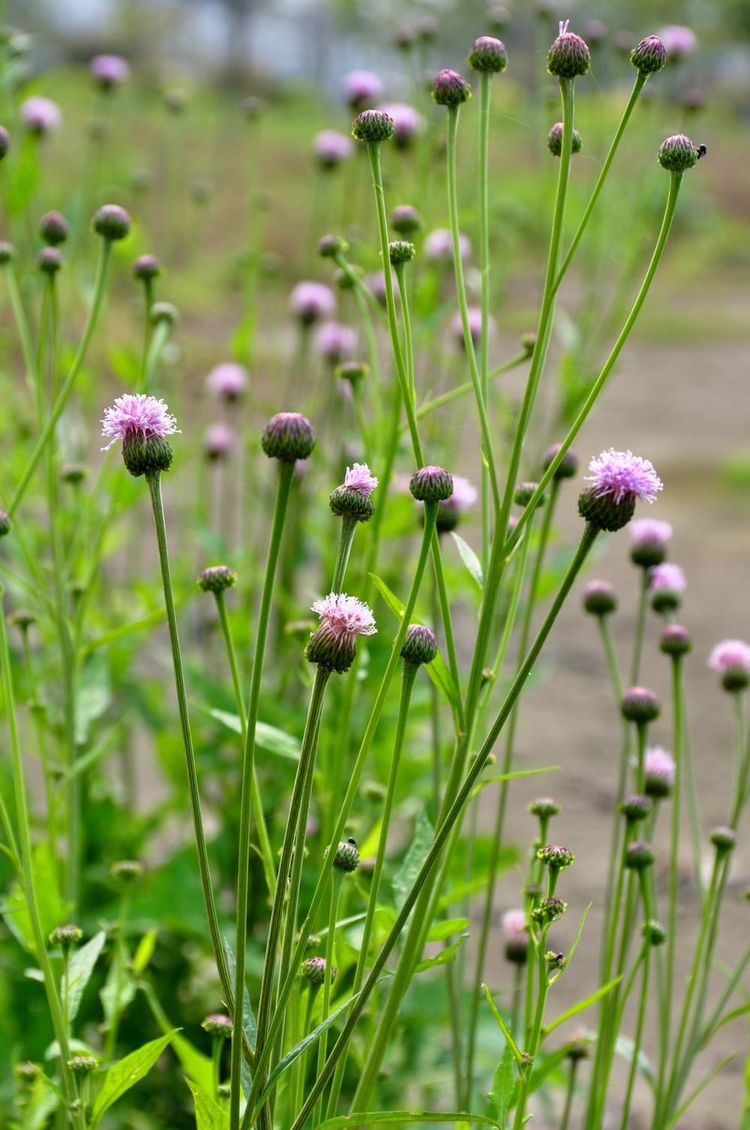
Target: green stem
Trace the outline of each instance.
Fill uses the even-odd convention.
[[[503,551],[506,556],[516,543],[530,514],[541,499],[546,488],[589,415],[604,387],[635,324],[649,291],[666,245],[673,221],[683,173],[671,173],[667,199],[660,229],[650,261],[640,288],[624,324],[609,355],[600,371],[559,449],[545,470],[531,499],[509,537]]]
[[[482,453],[489,477],[492,492],[494,516],[496,520],[500,505],[500,496],[494,459],[492,437],[487,413],[486,392],[487,376],[486,353],[487,343],[484,341],[485,363],[481,375],[478,365],[470,327],[461,253],[457,181],[457,167],[456,146],[459,115],[459,106],[453,106],[448,109],[447,124],[447,150],[446,159],[449,217],[453,248],[453,258],[457,298],[462,327],[464,348],[475,396],[482,440]],[[487,279],[483,276],[482,304],[489,306],[489,296],[487,288],[489,277],[489,253],[487,248]],[[484,112],[486,117],[488,112],[489,86],[488,80],[482,86],[482,102],[486,104]],[[485,311],[483,307],[483,328],[486,332]],[[484,190],[486,197],[486,171],[485,167]],[[480,187],[483,179],[480,172]],[[483,74],[483,80],[490,77]],[[486,319],[490,315],[487,308]]]
[[[214,956],[228,1006],[233,1009],[233,988],[218,919],[202,816],[196,757],[193,745],[181,651],[173,593],[160,473],[153,472],[146,475],[152,504],[172,656],[181,732],[185,757],[189,793],[202,890]]]
[[[335,870],[331,887],[330,906],[328,922],[328,931],[326,939],[325,970],[323,988],[322,1006],[320,1022],[325,1021],[329,1015],[334,954],[336,924],[338,916],[338,909],[343,875],[341,871]],[[319,1072],[324,1067],[327,1051],[328,1030],[322,1033],[318,1043],[317,1068]],[[322,1101],[322,1093],[318,1100],[313,1116],[313,1124],[317,1125],[322,1119],[323,1114]]]
[[[399,938],[424,888],[441,858],[443,847],[464,813],[465,807],[501,732],[596,538],[598,531],[587,524],[577,550],[553,602],[490,730],[460,786],[450,807],[438,826],[431,847],[375,962],[357,1000],[353,1003],[338,1039],[327,1059],[323,1072],[319,1074],[306,1103],[290,1130],[301,1130],[318,1094],[327,1083],[338,1059],[344,1050],[390,955]],[[365,1065],[355,1101],[361,1096],[365,1106],[374,1081],[370,1060]],[[415,956],[405,951],[402,956],[409,962]]]
[[[241,739],[244,745],[246,738],[247,720],[237,657],[228,617],[224,591],[219,591],[214,594],[222,634],[225,644],[230,669],[235,701],[241,728]],[[252,802],[253,818],[257,826],[259,842],[265,877],[270,895],[274,891],[276,879],[274,858],[262,805],[256,769],[253,765],[252,778]]]
[[[416,409],[416,420],[419,421],[436,410],[460,398],[473,390],[474,386],[472,381],[468,381],[454,387],[434,398],[427,401]],[[529,351],[525,349],[488,375],[488,382],[493,382],[519,366],[529,359]]]
[[[342,590],[354,537],[358,523],[357,519],[351,515],[343,515],[339,543],[330,592],[338,593]]]
[[[560,268],[554,283],[554,290],[557,291],[568,269],[594,209],[607,177],[628,122],[640,94],[647,80],[648,75],[639,71],[636,78],[629,100],[614,136],[591,195],[581,220]]]
[[[257,623],[255,648],[250,683],[242,761],[242,780],[239,811],[238,873],[237,878],[233,1031],[230,1066],[230,1125],[233,1130],[239,1123],[242,1045],[244,1037],[244,1006],[247,924],[249,890],[251,813],[255,759],[255,745],[262,676],[274,584],[283,537],[284,527],[294,475],[294,462],[278,461],[276,497]],[[278,899],[280,886],[283,893],[285,882],[278,877],[273,898]]]
[[[560,1124],[559,1130],[568,1130],[573,1104],[575,1093],[575,1086],[578,1063],[577,1059],[573,1058],[569,1060],[570,1066],[565,1102]]]
[[[631,1059],[625,1096],[620,1123],[620,1130],[628,1130],[634,1087],[641,1051],[648,1001],[651,944],[647,940],[644,944],[643,963],[643,968],[637,1015],[636,1026],[631,1053]]]
[[[639,679],[643,647],[646,614],[648,601],[649,575],[647,569],[641,569],[641,572],[633,649],[630,672],[630,687],[637,686]]]
[[[94,295],[83,335],[70,369],[59,391],[27,465],[15,490],[8,507],[8,512],[12,517],[23,497],[35,470],[52,436],[57,423],[63,412],[73,388],[76,379],[85,360],[91,340],[99,318],[104,299],[111,247],[110,241],[102,238],[94,285]]]
[[[171,335],[173,327],[171,321],[162,317],[158,322],[151,337],[148,349],[145,355],[137,392],[150,394],[153,390],[153,380],[164,349]]]

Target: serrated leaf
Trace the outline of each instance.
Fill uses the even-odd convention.
[[[478,587],[481,592],[484,584],[483,577],[483,571],[479,559],[474,551],[462,537],[452,530],[451,536],[457,547],[460,556],[469,574]]]
[[[176,1032],[171,1032],[166,1035],[151,1041],[116,1063],[108,1070],[104,1076],[102,1085],[94,1103],[89,1126],[95,1127],[108,1109],[149,1072],[160,1056],[172,1041]]]
[[[84,945],[74,950],[69,960],[67,990],[67,1011],[69,1022],[77,1016],[84,990],[90,979],[99,956],[106,941],[106,935],[104,931],[100,931]]]
[[[398,910],[402,908],[409,892],[420,871],[434,840],[434,830],[426,814],[426,810],[422,808],[419,812],[415,824],[414,835],[401,866],[393,879],[392,883],[395,904]]]
[[[196,1124],[197,1130],[225,1130],[229,1123],[229,1113],[227,1105],[218,1102],[192,1079],[186,1077],[186,1082],[193,1096],[195,1109]]]
[[[513,1106],[513,1099],[516,1088],[516,1072],[513,1054],[506,1041],[503,1053],[494,1074],[490,1097],[495,1107],[497,1118],[500,1126],[505,1126]]]

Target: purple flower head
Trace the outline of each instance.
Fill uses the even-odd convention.
[[[368,605],[355,597],[340,593],[332,593],[327,596],[314,602],[311,608],[332,631],[342,636],[368,636],[376,634],[375,620],[372,612]]]
[[[235,446],[235,432],[227,425],[220,422],[209,427],[206,431],[204,441],[204,450],[207,458],[213,461],[218,461],[229,456]]]
[[[130,68],[128,62],[120,56],[107,54],[96,55],[91,61],[90,66],[91,73],[98,83],[102,90],[107,91],[126,82],[130,75]]]
[[[336,309],[336,300],[334,292],[325,284],[314,281],[304,281],[297,284],[293,289],[290,296],[290,307],[293,313],[303,325],[308,326],[324,319],[332,318]]]
[[[355,491],[365,497],[369,497],[378,485],[379,480],[371,474],[369,467],[365,464],[355,463],[346,470],[343,486],[347,489]]]
[[[505,956],[508,961],[518,964],[524,964],[526,960],[529,946],[529,936],[526,915],[523,909],[513,908],[504,912],[501,922],[501,929],[504,941]]]
[[[461,476],[453,475],[453,492],[449,498],[442,500],[438,503],[437,524],[438,532],[443,533],[450,532],[457,527],[464,513],[472,508],[476,503],[479,496],[477,490],[470,481]]]
[[[609,497],[616,503],[621,503],[629,497],[651,503],[655,501],[657,493],[664,487],[650,461],[634,455],[630,450],[623,452],[610,448],[590,461],[589,470],[593,473],[585,479],[593,484],[592,489],[597,497]]]
[[[647,796],[661,798],[669,795],[674,787],[676,772],[676,765],[673,756],[667,751],[661,747],[647,747],[644,756],[644,766],[645,792]]]
[[[391,103],[380,107],[394,122],[394,141],[398,148],[407,148],[424,127],[424,119],[415,108],[408,104],[402,103]]]
[[[385,275],[383,270],[374,272],[364,276],[363,283],[381,305],[385,308],[387,301]]]
[[[345,75],[344,86],[348,105],[354,110],[361,110],[368,106],[372,106],[381,99],[383,92],[383,85],[379,77],[373,73],[365,70],[355,70]]]
[[[224,362],[212,368],[206,378],[206,389],[212,394],[230,401],[235,401],[245,392],[248,384],[248,373],[245,367],[235,362]]]
[[[750,645],[740,639],[727,639],[719,643],[712,649],[708,661],[708,666],[713,670],[722,675],[729,671],[741,671],[750,677]]]
[[[595,616],[605,616],[614,612],[617,607],[617,598],[612,585],[604,580],[595,579],[588,582],[584,587],[583,606],[585,611]]]
[[[452,262],[452,243],[450,231],[444,228],[438,228],[427,235],[424,245],[424,254],[426,258],[434,262],[445,264]],[[471,253],[471,245],[467,236],[462,233],[459,236],[459,253],[462,261],[466,261]]]
[[[474,345],[478,344],[480,339],[482,326],[482,311],[479,307],[469,306],[467,312],[470,335]],[[456,312],[451,321],[451,330],[458,344],[463,347],[464,343],[462,322],[460,312]],[[496,324],[491,317],[488,324],[488,331],[490,336],[496,331]]]
[[[42,96],[32,96],[24,101],[21,105],[20,110],[22,121],[30,131],[40,137],[56,130],[61,125],[62,116],[57,104],[50,99]]]
[[[649,588],[652,592],[663,591],[669,591],[675,593],[681,593],[685,591],[687,583],[683,569],[678,565],[669,562],[665,562],[654,566],[648,570]]]
[[[357,331],[351,327],[331,320],[321,325],[316,333],[315,342],[316,349],[320,356],[331,364],[336,365],[354,356],[357,344]]]
[[[691,55],[697,50],[698,42],[695,32],[689,27],[682,25],[670,25],[661,29],[658,34],[666,50],[668,59],[678,61]]]
[[[632,548],[648,545],[666,546],[673,533],[672,527],[669,523],[656,519],[641,519],[631,523],[629,529],[630,540]]]
[[[333,169],[350,157],[354,149],[351,139],[337,131],[326,129],[316,135],[313,142],[314,155],[323,169]]]
[[[179,431],[176,426],[176,420],[163,400],[144,394],[124,394],[117,398],[112,406],[106,409],[102,421],[102,436],[111,440],[101,451],[108,451],[119,439],[144,441],[154,438],[164,438]]]

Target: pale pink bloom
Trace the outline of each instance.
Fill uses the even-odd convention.
[[[348,137],[336,131],[326,129],[316,135],[313,142],[313,151],[321,166],[326,169],[334,168],[351,156],[354,149],[353,141]]]
[[[227,425],[222,423],[217,423],[209,427],[206,431],[204,441],[204,449],[209,459],[218,460],[226,457],[231,453],[235,446],[236,439],[234,431]]]
[[[90,71],[103,89],[108,90],[127,81],[130,75],[130,68],[128,62],[120,56],[107,54],[94,56],[90,64]]]
[[[689,27],[682,25],[670,25],[661,29],[657,34],[662,41],[666,50],[668,58],[676,61],[693,54],[697,51],[698,41],[695,32]]]
[[[56,103],[50,99],[42,96],[32,96],[21,103],[20,112],[22,120],[29,130],[40,136],[55,130],[61,125],[62,115]]]
[[[412,105],[401,103],[391,103],[378,107],[390,116],[394,124],[394,141],[399,148],[406,148],[424,128],[424,119]]]
[[[599,497],[609,497],[618,505],[628,498],[652,503],[663,486],[651,462],[635,455],[629,450],[623,452],[610,448],[590,461],[589,470],[593,473],[585,479],[592,483],[592,492]]]
[[[372,272],[364,277],[363,283],[381,305],[385,307],[387,303],[385,273],[382,271]],[[394,292],[396,298],[398,292]]]
[[[348,103],[352,109],[360,110],[373,105],[383,96],[383,85],[379,77],[371,72],[364,70],[354,70],[345,75],[344,86]]]
[[[743,671],[750,675],[750,645],[740,639],[727,639],[719,643],[712,649],[708,661],[708,666],[713,670],[721,674],[729,670]]]
[[[357,332],[352,327],[332,321],[328,321],[321,325],[316,333],[315,342],[316,349],[321,356],[331,364],[338,364],[353,357],[357,347]]]
[[[206,388],[212,394],[231,400],[236,400],[246,391],[248,380],[248,373],[246,367],[234,362],[223,362],[212,368],[206,378]]]
[[[671,754],[660,746],[647,748],[644,755],[644,774],[647,786],[647,792],[649,791],[648,786],[661,785],[665,793],[670,792],[674,786],[676,770],[675,760]]]
[[[686,591],[687,583],[683,569],[678,565],[669,562],[665,562],[654,566],[648,569],[649,587],[650,591],[669,591],[677,593]]]
[[[482,323],[482,313],[480,308],[471,306],[467,310],[467,318],[469,326],[470,335],[474,344],[478,344],[481,335]],[[458,343],[463,346],[463,328],[460,310],[453,317],[451,324],[451,330]],[[494,319],[490,318],[488,324],[488,333],[491,337],[497,328]]]
[[[502,917],[501,926],[502,932],[506,941],[511,941],[528,940],[526,917],[524,910],[519,908],[515,908],[505,911]]]
[[[305,325],[311,325],[318,321],[333,317],[336,309],[336,298],[334,292],[325,284],[315,281],[304,281],[297,284],[293,289],[290,296],[290,307],[294,315]]]
[[[342,639],[353,639],[358,636],[368,636],[376,634],[375,620],[372,612],[368,605],[356,598],[342,593],[332,593],[327,596],[314,602],[311,607],[314,612],[318,614],[329,629]]]
[[[667,522],[656,519],[647,518],[632,521],[629,526],[629,532],[631,545],[636,548],[647,546],[665,547],[673,533],[672,526]]]
[[[179,432],[176,426],[176,420],[163,400],[144,394],[124,394],[117,398],[112,406],[106,409],[102,421],[102,436],[111,440],[102,450],[109,450],[117,440],[136,439],[145,440],[157,437],[162,438]]]
[[[424,247],[424,254],[426,258],[434,262],[445,263],[452,262],[453,255],[451,234],[449,230],[444,228],[436,228],[426,236]],[[459,233],[459,253],[462,261],[466,261],[471,253],[471,243],[465,234]]]
[[[345,471],[344,487],[348,489],[353,490],[365,497],[369,497],[378,485],[379,480],[371,474],[369,467],[365,464],[355,463]]]

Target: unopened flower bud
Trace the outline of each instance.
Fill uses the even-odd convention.
[[[25,631],[35,624],[37,619],[35,614],[31,611],[26,609],[18,609],[8,616],[9,623],[17,627],[22,631]]]
[[[523,350],[530,356],[533,354],[536,344],[536,334],[532,333],[526,333],[521,336],[520,343]]]
[[[640,725],[652,722],[660,716],[660,706],[657,698],[653,691],[644,687],[637,686],[629,689],[624,695],[621,702],[621,714],[627,720]]]
[[[61,253],[56,247],[46,246],[39,251],[37,258],[37,264],[41,272],[51,277],[57,274],[63,264],[63,258]]]
[[[539,484],[535,482],[524,482],[517,484],[514,495],[514,502],[521,507],[526,507],[531,501],[537,489]],[[542,506],[544,499],[542,497],[537,505]]]
[[[453,108],[457,107],[468,100],[471,96],[471,87],[464,77],[459,73],[450,69],[442,69],[436,74],[432,88],[432,96],[436,104]]]
[[[138,257],[133,264],[132,271],[135,278],[144,282],[149,282],[156,278],[161,272],[161,264],[157,257],[151,254],[145,254]]]
[[[409,205],[399,205],[392,210],[390,217],[390,223],[394,231],[401,236],[409,236],[414,234],[420,230],[422,226],[422,221],[419,213],[416,208]]]
[[[144,870],[143,865],[140,861],[131,859],[118,860],[111,866],[110,871],[111,877],[125,884],[131,883],[143,876]]]
[[[453,491],[453,478],[447,471],[440,467],[429,465],[420,469],[412,475],[410,482],[410,492],[417,501],[428,502],[437,502],[449,499]]]
[[[358,850],[356,841],[350,837],[346,840],[339,843],[335,854],[333,864],[336,869],[346,873],[353,873],[359,867],[360,861],[360,854]]]
[[[76,486],[81,484],[85,479],[88,473],[86,465],[82,463],[73,462],[63,465],[60,476],[62,481],[70,485]]]
[[[5,127],[0,125],[0,160],[2,160],[7,154],[10,147],[10,133]]]
[[[528,805],[528,810],[531,814],[536,816],[543,820],[548,820],[552,817],[560,813],[561,809],[560,803],[553,799],[548,797],[537,798]]]
[[[131,224],[130,217],[126,210],[117,204],[107,204],[99,208],[93,219],[93,230],[105,239],[112,242],[124,239],[129,233]]]
[[[635,824],[640,822],[650,814],[653,808],[652,802],[649,796],[638,794],[633,794],[626,797],[620,805],[619,810],[629,824]]]
[[[168,326],[173,327],[179,322],[179,312],[173,304],[165,301],[161,301],[153,304],[150,309],[149,314],[150,322],[155,326],[165,322]]]
[[[468,57],[469,64],[476,72],[490,74],[502,72],[507,67],[508,59],[507,50],[501,40],[488,36],[481,36],[475,40]]]
[[[673,658],[678,658],[689,653],[692,649],[692,643],[688,631],[684,626],[677,624],[670,624],[664,630],[661,637],[659,647],[663,653]]]
[[[628,869],[639,871],[645,870],[653,864],[655,858],[655,854],[652,847],[644,841],[636,841],[627,845],[624,860],[624,866]]]
[[[0,241],[0,265],[4,265],[12,261],[15,256],[15,249],[14,245],[6,241]]]
[[[658,162],[666,170],[673,173],[681,173],[693,167],[698,161],[698,149],[688,136],[679,134],[668,137],[660,146],[658,152]]]
[[[648,941],[650,945],[657,947],[662,945],[667,940],[668,934],[666,928],[658,920],[649,920],[643,924],[642,931],[644,939]]]
[[[570,478],[575,477],[578,471],[579,463],[578,457],[574,450],[569,448],[564,454],[561,461],[553,475],[554,481],[560,481]],[[561,444],[553,444],[546,452],[543,458],[542,465],[544,472],[550,466],[560,450]]]
[[[563,136],[564,128],[562,122],[557,122],[550,129],[547,136],[547,145],[550,152],[554,157],[560,157],[562,152]],[[572,131],[571,144],[571,153],[576,154],[582,150],[582,139],[578,130],[574,128]]]
[[[315,445],[314,431],[308,419],[300,413],[281,412],[272,417],[265,425],[261,439],[262,449],[269,458],[276,458],[283,462],[294,462],[299,459],[308,459]]]
[[[10,518],[6,511],[0,509],[0,537],[8,535],[11,529],[11,523]]]
[[[208,1033],[213,1036],[223,1039],[229,1039],[232,1037],[233,1025],[231,1018],[227,1015],[223,1014],[210,1014],[201,1021],[201,1027]]]
[[[606,616],[616,611],[618,604],[617,597],[611,583],[600,580],[593,580],[587,584],[584,590],[583,606],[585,611],[595,616]]]
[[[414,244],[403,240],[389,242],[389,258],[391,265],[396,266],[402,265],[410,261],[415,257],[416,251]]]
[[[203,592],[221,593],[237,584],[238,574],[226,565],[218,565],[208,567],[202,570],[197,579],[197,585]]]
[[[311,956],[304,961],[302,965],[302,973],[313,986],[319,986],[324,983],[326,974],[326,962],[325,958],[318,956]],[[335,966],[331,967],[331,979],[334,980],[337,974],[337,970]]]
[[[338,366],[336,370],[336,376],[341,379],[346,380],[352,385],[355,385],[369,374],[369,367],[366,363],[359,361],[348,361]]]
[[[548,844],[538,849],[536,854],[538,859],[553,871],[559,871],[571,866],[575,859],[575,854],[565,846],[561,845]]]
[[[575,1063],[588,1058],[589,1054],[588,1046],[585,1037],[579,1034],[575,1034],[569,1038],[565,1048],[565,1054],[566,1058]]]
[[[587,74],[590,68],[591,58],[589,48],[583,39],[577,35],[568,31],[568,21],[563,21],[560,26],[560,33],[551,46],[548,53],[548,70],[550,74],[563,79],[571,79]]]
[[[410,624],[407,630],[403,645],[400,653],[405,662],[414,666],[431,663],[437,655],[438,649],[437,640],[433,631],[427,626],[415,624]]]
[[[49,941],[52,946],[58,946],[64,950],[68,950],[73,946],[79,944],[83,937],[83,932],[81,928],[74,924],[65,924],[57,927],[52,930],[49,936]]]
[[[368,144],[377,144],[393,138],[395,125],[392,117],[383,111],[369,109],[361,112],[354,120],[352,128],[352,134],[356,140]]]
[[[711,832],[710,837],[711,842],[717,849],[717,853],[724,853],[733,850],[736,845],[737,840],[736,833],[730,828],[726,826],[718,826]]]
[[[650,747],[645,751],[644,762],[644,790],[647,795],[657,800],[663,799],[670,796],[674,787],[676,772],[675,760],[669,752],[660,747]]]
[[[65,242],[69,236],[69,226],[65,218],[58,211],[50,211],[43,216],[40,222],[40,235],[43,241],[49,245],[56,246]]]
[[[81,1054],[72,1057],[67,1061],[67,1065],[73,1074],[86,1075],[91,1073],[97,1069],[99,1065],[98,1059],[92,1055]]]
[[[534,921],[542,925],[548,925],[561,918],[567,909],[567,903],[556,896],[546,896],[540,900],[539,904],[531,910],[531,916]]]
[[[640,41],[632,51],[630,55],[630,62],[643,74],[650,75],[658,72],[664,67],[667,59],[667,54],[665,46],[661,39],[656,35],[649,35]]]
[[[318,243],[318,252],[321,257],[326,258],[336,258],[345,253],[348,249],[348,242],[342,237],[331,234],[327,234],[320,239]]]

